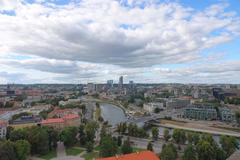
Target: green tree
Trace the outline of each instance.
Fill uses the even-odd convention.
[[[154,113],[158,113],[162,110],[161,109],[157,107],[157,108],[154,109]]]
[[[113,156],[117,153],[118,149],[118,147],[116,143],[111,136],[105,136],[103,139],[101,144],[100,145],[100,151],[99,153],[101,157],[109,157]]]
[[[119,123],[117,126],[117,132],[120,134],[124,134],[126,132],[127,128],[127,124],[125,122],[123,123]]]
[[[147,146],[147,150],[152,151],[153,151],[153,146],[151,142],[149,142]]]
[[[95,116],[95,120],[99,120],[99,119],[101,116],[101,109],[99,103],[96,103]]]
[[[181,144],[185,144],[186,140],[186,134],[184,130],[178,129],[174,129],[173,134],[172,136],[176,143]]]
[[[79,138],[80,142],[81,145],[85,145],[86,143],[86,139],[85,126],[86,125],[82,124],[79,126],[79,132],[78,130],[79,134]]]
[[[238,146],[237,141],[235,137],[227,136],[221,136],[220,139],[220,143],[223,149],[226,153],[227,156],[229,156],[235,151]]]
[[[159,131],[157,127],[153,127],[152,130],[152,138],[155,140],[157,140],[159,135]]]
[[[88,122],[85,127],[86,139],[86,141],[90,141],[94,142],[95,134],[97,130],[99,127],[98,123],[94,121],[90,121],[92,122]]]
[[[117,138],[117,145],[120,146],[122,145],[122,138],[123,137],[119,136]]]
[[[128,136],[127,140],[125,140],[121,148],[121,152],[124,154],[132,153],[133,151],[133,147],[132,149],[131,143],[129,138]]]
[[[12,132],[14,129],[13,127],[9,126],[7,128],[6,139],[10,139],[10,136]]]
[[[200,138],[199,134],[195,132],[192,134],[192,136],[193,144],[196,145],[197,145],[198,141],[199,143]]]
[[[93,151],[94,147],[94,144],[91,142],[87,142],[86,145],[86,150],[88,153]]]
[[[6,140],[8,141],[0,141],[0,159],[3,160],[16,160],[16,156],[14,144],[13,142]]]
[[[164,137],[165,141],[168,141],[171,137],[169,133],[169,130],[168,129],[164,129]]]
[[[29,128],[27,132],[28,132],[27,139],[31,146],[31,153],[34,154],[41,154],[41,155],[45,154],[49,152],[49,136],[47,130],[44,128],[36,126]]]
[[[197,160],[197,157],[196,152],[193,146],[191,145],[193,144],[190,144],[185,148],[184,153],[182,157],[182,160]]]
[[[27,130],[21,129],[17,129],[12,131],[11,132],[9,136],[11,137],[9,139],[12,141],[22,140],[26,139],[27,134],[26,131]]]
[[[59,139],[59,135],[58,131],[51,127],[46,127],[47,133],[48,131],[49,143],[49,149],[52,150],[52,149],[56,149],[57,145],[57,141],[58,142],[60,138]]]
[[[215,158],[215,151],[213,146],[207,141],[202,140],[200,141],[199,141],[196,147],[198,155],[198,160],[214,160]]]
[[[175,146],[171,143],[170,144],[164,145],[163,145],[161,154],[160,155],[161,160],[176,160],[177,156],[177,150]]]
[[[15,144],[16,156],[18,160],[26,160],[28,155],[30,154],[30,150],[31,148],[29,142],[25,140],[19,140],[15,142]]]
[[[216,149],[216,160],[226,160],[227,158],[226,154],[222,148],[218,147]]]
[[[193,142],[193,133],[192,132],[188,132],[187,135],[187,140],[189,144],[192,144]]]
[[[76,136],[77,136],[78,131],[77,127],[68,127],[64,128],[64,129],[61,134],[61,140],[65,143],[63,144],[67,147],[74,146],[72,145],[76,144],[77,140]]]
[[[240,112],[239,111],[235,113],[235,117],[238,124],[239,126],[240,124]]]

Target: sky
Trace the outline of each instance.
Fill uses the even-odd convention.
[[[0,83],[22,83],[26,84],[41,83],[86,83],[90,82],[101,83],[111,79],[117,83],[119,76],[124,76],[125,84],[130,80],[139,83],[226,83],[240,84],[240,0],[139,0],[0,0]]]

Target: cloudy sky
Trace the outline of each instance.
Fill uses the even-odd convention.
[[[240,0],[165,0],[48,0],[0,0],[0,83],[73,83],[104,82],[109,79],[117,81],[119,76],[123,74],[125,82],[132,80],[136,82],[159,83],[240,83]]]

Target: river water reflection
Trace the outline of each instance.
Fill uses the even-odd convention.
[[[127,121],[127,118],[124,113],[122,109],[114,105],[105,103],[101,103],[103,104],[100,104],[101,111],[102,117],[103,117],[105,121],[107,121],[113,126],[117,125],[118,123]]]

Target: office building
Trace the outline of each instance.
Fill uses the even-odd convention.
[[[201,120],[216,120],[217,118],[217,112],[215,108],[211,106],[203,106],[192,105],[188,106],[188,107],[184,109],[184,116],[185,118]]]
[[[219,111],[221,120],[224,121],[231,122],[235,120],[235,115],[230,109],[226,108],[220,108]]]
[[[119,79],[119,84],[118,85],[119,89],[122,89],[123,87],[123,76],[120,76]]]
[[[107,82],[107,86],[110,88],[114,87],[113,86],[113,80],[108,80]]]
[[[158,108],[162,110],[164,109],[164,104],[159,102],[151,102],[153,103],[148,103],[143,105],[143,109],[146,110],[146,111],[151,113],[154,112],[155,109]]]

